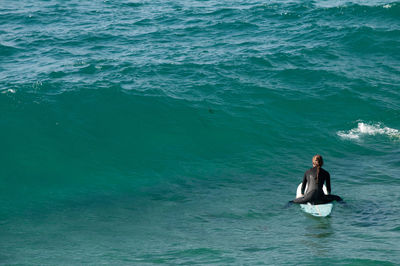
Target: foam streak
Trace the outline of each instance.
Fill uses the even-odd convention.
[[[337,135],[345,139],[350,139],[357,140],[361,137],[365,135],[373,135],[371,136],[380,135],[386,135],[393,138],[400,138],[400,134],[399,130],[387,127],[383,127],[381,123],[372,124],[368,124],[361,122],[359,122],[357,128],[354,128],[348,131],[339,131],[338,130]]]

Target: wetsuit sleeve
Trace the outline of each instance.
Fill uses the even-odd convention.
[[[305,190],[307,181],[307,177],[305,172],[304,175],[302,183],[301,192],[304,196],[304,194]]]
[[[330,178],[330,174],[328,173],[326,180],[326,186],[328,194],[331,194],[331,187]]]

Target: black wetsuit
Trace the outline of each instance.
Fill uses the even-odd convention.
[[[308,184],[306,194],[302,197],[297,198],[292,201],[293,203],[297,203],[301,204],[310,202],[312,204],[322,204],[331,202],[335,200],[338,201],[343,201],[340,197],[336,195],[330,195],[331,190],[330,179],[330,174],[325,170],[321,168],[318,175],[318,182],[316,178],[317,176],[317,167],[314,167],[305,172],[303,179],[301,190],[302,194],[305,192],[306,184]],[[326,181],[326,185],[327,191],[329,195],[325,195],[323,191],[323,186]]]

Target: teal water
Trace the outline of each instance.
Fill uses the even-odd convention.
[[[394,265],[400,262],[400,3],[387,1],[196,1],[192,0],[166,1],[16,1],[2,0],[0,7],[0,264],[44,265],[67,264],[131,264],[299,265],[339,264],[344,265]],[[337,204],[328,218],[314,218],[302,213],[298,206],[284,207],[292,198],[305,170],[311,167],[311,158],[317,152],[325,158],[325,168],[331,173],[333,192],[345,198],[346,205]]]

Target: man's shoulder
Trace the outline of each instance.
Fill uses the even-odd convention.
[[[321,172],[326,173],[324,174],[330,175],[329,172],[322,168],[321,167]]]

